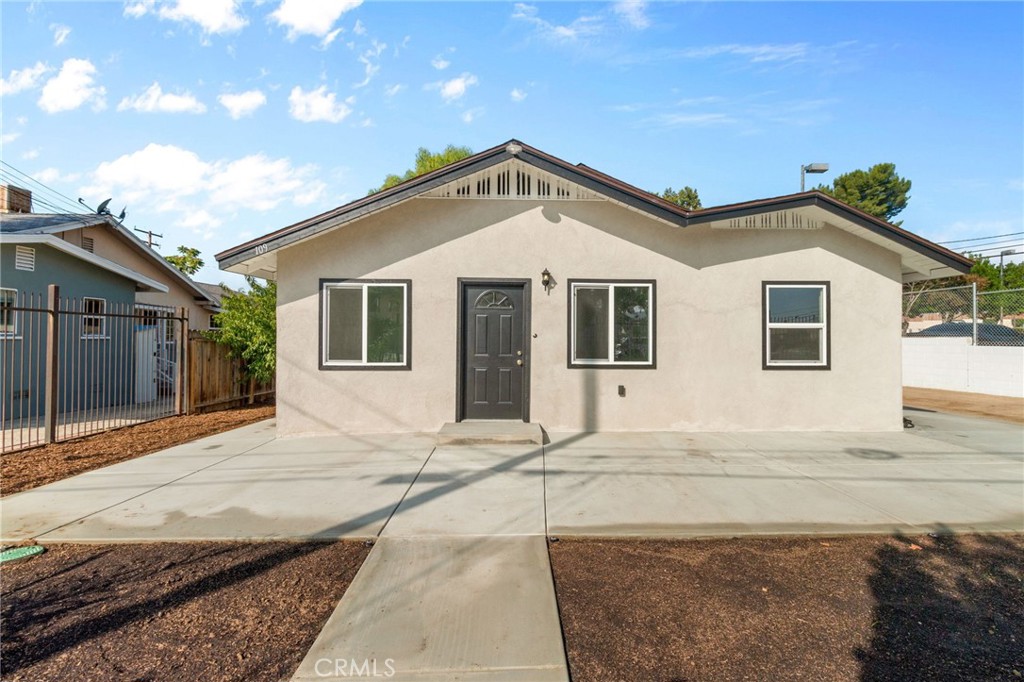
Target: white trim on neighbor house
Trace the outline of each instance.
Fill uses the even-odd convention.
[[[1,243],[44,245],[54,248],[74,257],[136,282],[142,290],[147,290],[166,293],[170,290],[166,285],[107,259],[98,256],[68,242],[54,235],[45,234],[22,235],[15,233],[2,235]]]
[[[320,369],[410,369],[410,296],[411,282],[407,280],[368,280],[350,279],[348,280],[322,280],[320,294],[321,299],[320,312],[321,320]],[[402,292],[402,321],[401,360],[392,362],[369,361],[369,292],[370,288],[400,288]],[[331,292],[339,290],[361,291],[360,314],[360,357],[347,359],[331,358],[330,354],[332,330],[331,325]]]
[[[18,245],[15,251],[15,269],[25,271],[33,272],[35,269],[35,248]]]
[[[655,282],[651,280],[624,280],[591,279],[587,280],[569,280],[569,327],[568,331],[570,342],[569,367],[590,367],[611,366],[623,368],[653,368],[655,364]],[[647,340],[646,359],[629,361],[615,359],[616,341],[615,304],[616,291],[623,288],[646,288],[648,292],[647,321]],[[607,290],[607,337],[606,356],[602,358],[578,358],[578,327],[577,303],[579,290]]]
[[[764,282],[764,312],[763,327],[764,365],[766,369],[783,369],[787,368],[800,369],[828,369],[830,364],[829,314],[830,299],[828,282]],[[818,330],[817,358],[783,359],[773,359],[772,339],[774,331],[786,331],[789,330]],[[819,293],[816,310],[808,309],[807,313],[794,320],[786,321],[772,321],[772,292],[778,290],[795,290],[797,289],[817,289]],[[800,317],[817,319],[799,319]]]
[[[110,337],[107,334],[107,319],[105,315],[106,311],[107,303],[106,299],[96,297],[82,296],[81,321],[80,326],[82,339],[105,339]],[[95,320],[98,324],[98,331],[90,333],[86,332],[86,320]],[[97,302],[100,304],[98,310],[92,311],[87,311],[87,304],[90,302]]]

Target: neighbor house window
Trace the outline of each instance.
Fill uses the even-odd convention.
[[[589,281],[569,280],[570,312],[570,367],[602,366],[653,367],[655,356],[654,311],[655,285],[654,281]]]
[[[0,288],[0,337],[15,337],[17,332],[16,317],[16,311],[12,309],[17,305],[17,290],[8,288]]]
[[[321,309],[321,368],[337,369],[376,368],[383,369],[408,369],[410,365],[409,303],[411,283],[407,280],[332,280],[322,282]]]
[[[81,319],[82,330],[81,334],[83,338],[90,337],[106,337],[106,332],[105,327],[106,319],[105,315],[106,303],[105,299],[87,297],[83,297],[82,302],[82,314]]]
[[[764,324],[764,368],[807,368],[828,369],[830,361],[829,354],[829,282],[765,282],[763,286]]]

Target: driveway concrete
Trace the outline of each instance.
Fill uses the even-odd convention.
[[[924,532],[935,530],[1024,531],[1024,428],[1003,422],[914,411],[915,429],[894,433],[550,434],[551,442],[545,449],[548,532],[553,535],[715,536],[719,535],[809,533]]]

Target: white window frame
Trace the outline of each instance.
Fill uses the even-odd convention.
[[[11,316],[11,330],[0,330],[0,338],[9,339],[13,339],[18,338],[18,316],[17,311],[12,309],[10,312]],[[12,292],[14,297],[11,308],[18,307],[18,290],[13,288],[5,287],[0,287],[0,292]]]
[[[656,328],[655,288],[656,282],[652,280],[569,280],[569,367],[655,368],[655,342]],[[615,288],[647,288],[649,305],[648,328],[648,359],[644,361],[618,361],[614,359],[615,339],[614,308]],[[605,289],[609,290],[608,323],[608,359],[579,359],[576,355],[577,336],[576,331],[576,307],[577,293],[578,289]]]
[[[830,281],[810,281],[804,282],[789,281],[785,282],[763,282],[763,369],[830,369]],[[821,320],[817,323],[789,323],[771,322],[770,306],[771,302],[770,292],[774,289],[819,289],[821,293]],[[780,361],[771,359],[771,333],[772,329],[820,329],[819,342],[819,359],[815,361]]]
[[[103,339],[108,338],[107,333],[107,319],[106,315],[107,299],[96,297],[82,297],[82,313],[80,321],[81,327],[81,338],[86,339]],[[100,325],[100,329],[99,333],[85,333],[85,322],[86,318],[93,318],[99,320]],[[85,305],[85,301],[100,301],[102,305],[100,314],[86,314]]]
[[[411,369],[410,327],[411,321],[410,299],[411,285],[410,280],[352,280],[321,280],[321,320],[320,369]],[[366,361],[368,346],[368,291],[369,287],[391,287],[402,288],[403,332],[402,344],[403,360],[399,362],[370,362]],[[362,297],[361,342],[361,360],[332,360],[328,359],[330,332],[329,297],[330,291],[335,289],[361,290]]]

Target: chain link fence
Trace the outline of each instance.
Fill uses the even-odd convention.
[[[903,308],[902,325],[904,336],[917,338],[942,337],[968,339],[972,345],[999,346],[1024,346],[1024,289],[988,291],[978,291],[976,285],[906,292],[903,296]]]

